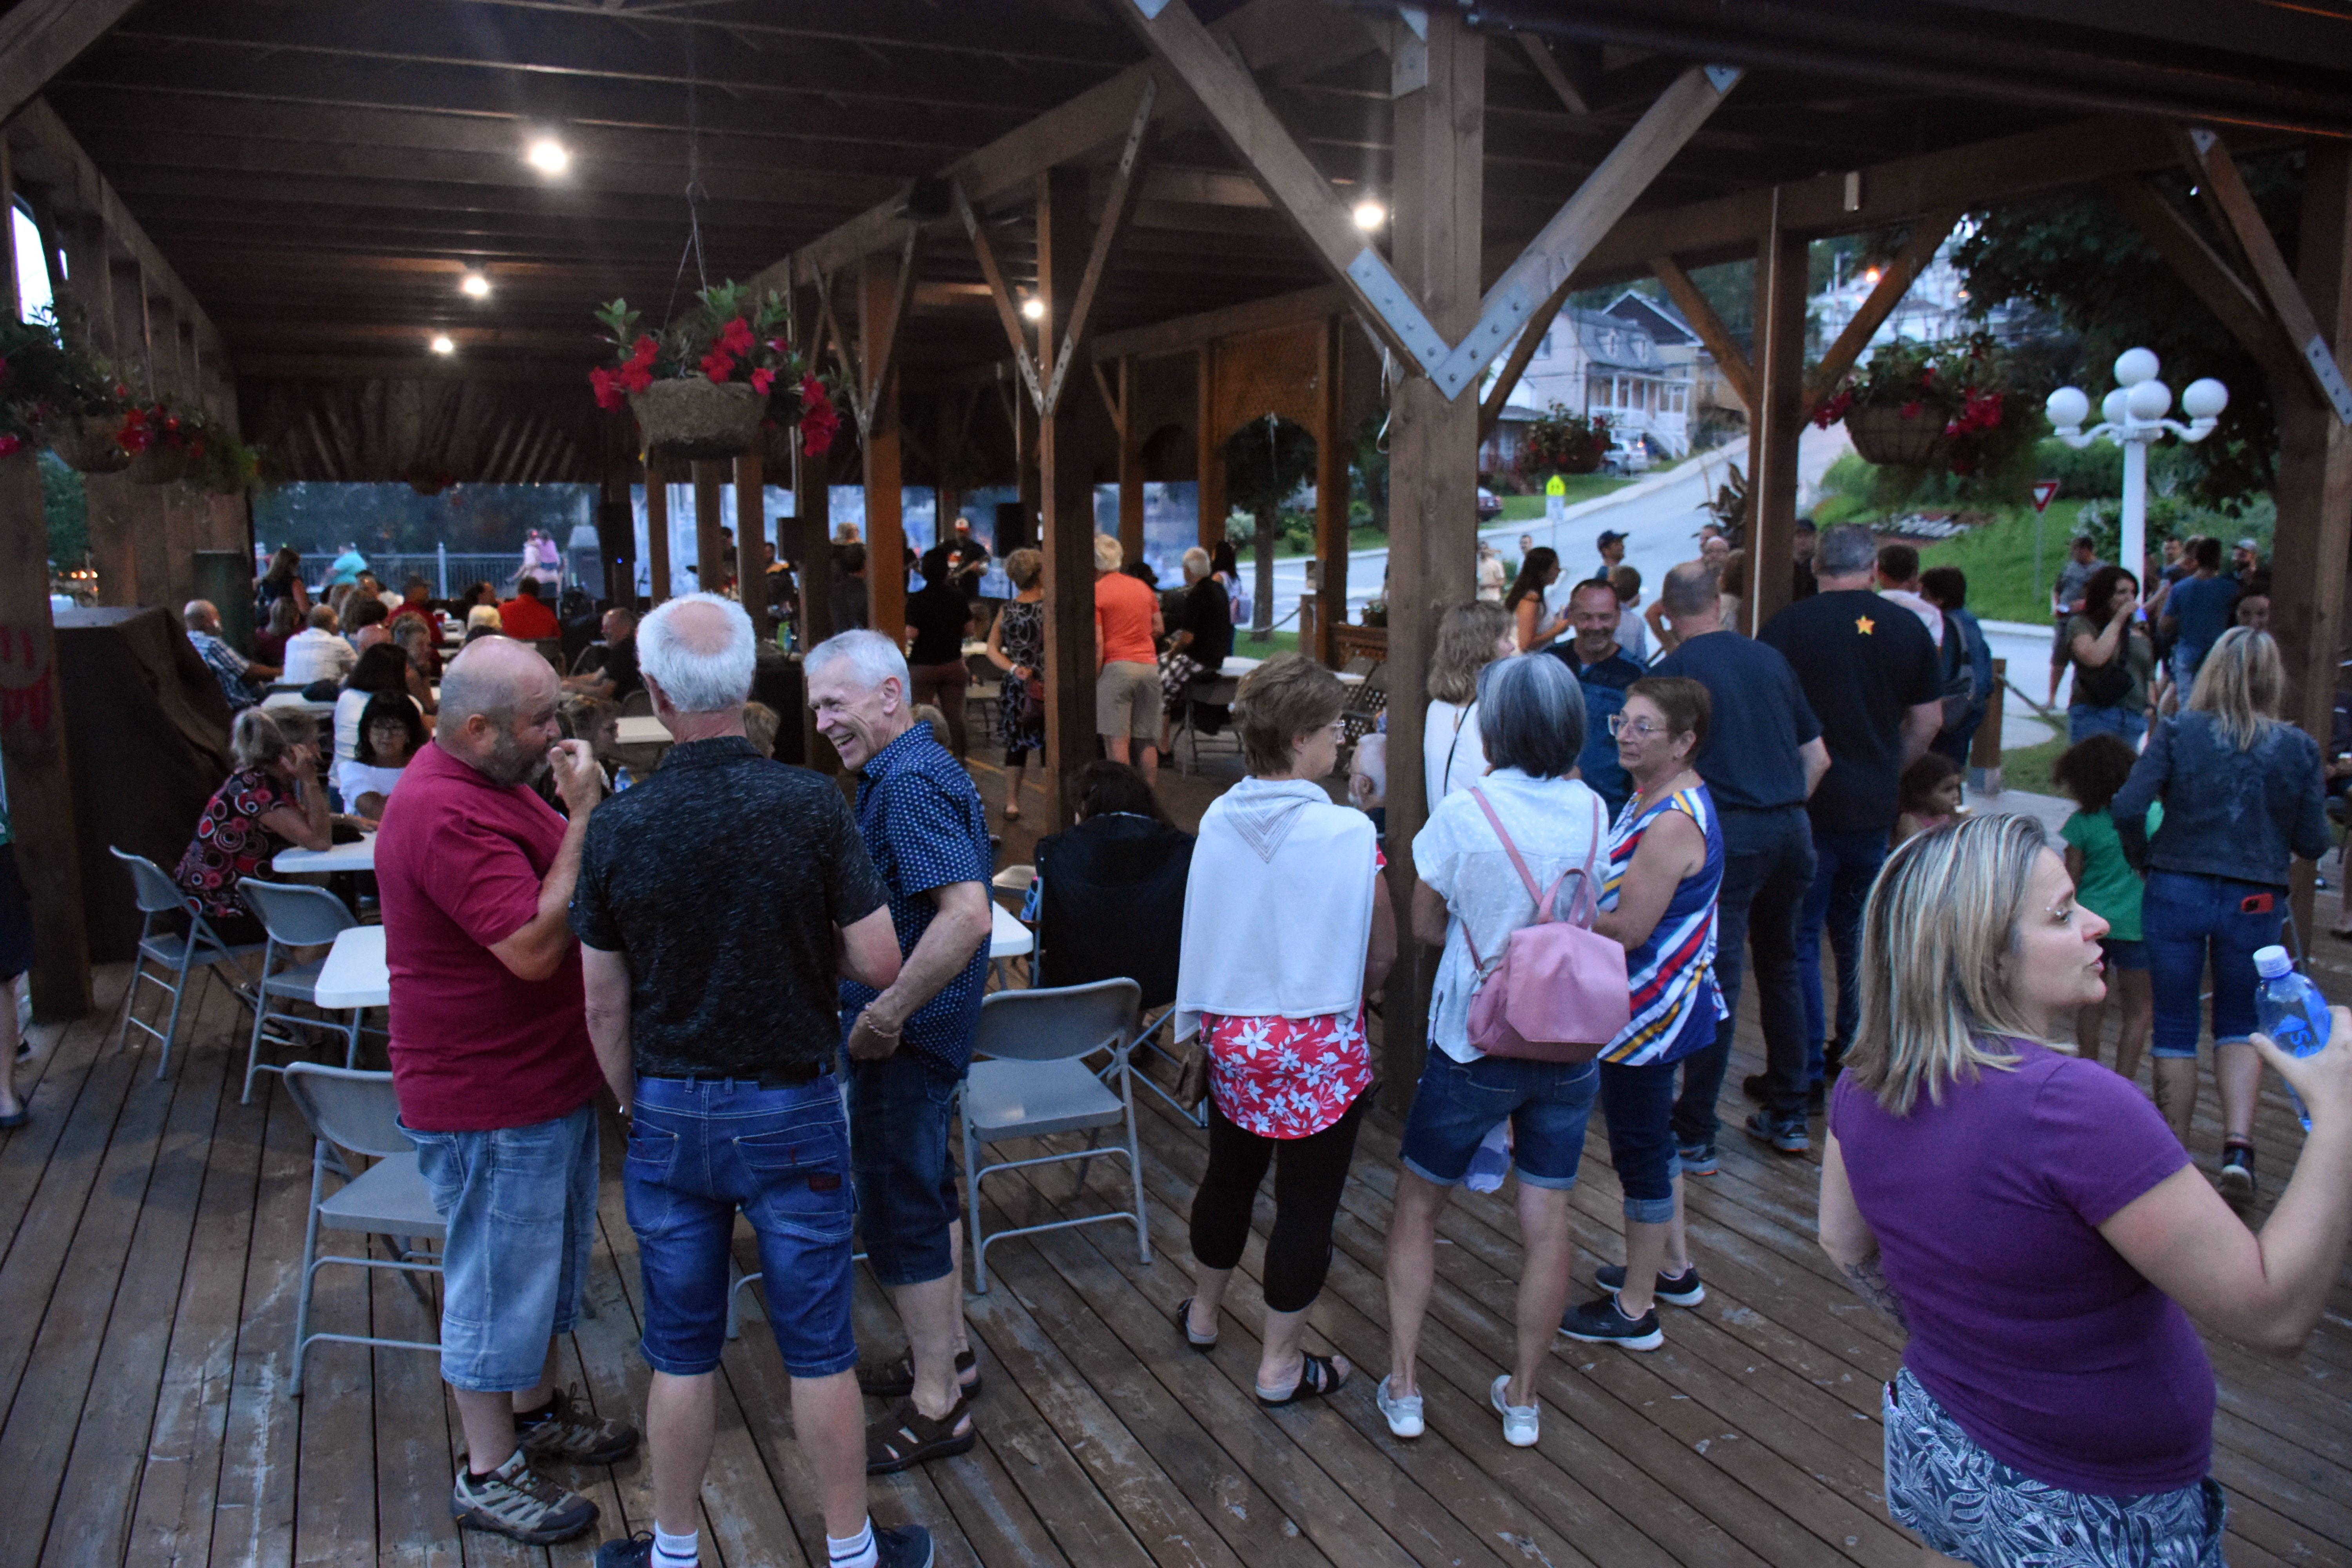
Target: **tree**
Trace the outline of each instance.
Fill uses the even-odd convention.
[[[53,453],[44,449],[38,458],[49,557],[53,566],[66,570],[83,566],[89,550],[84,477],[68,467]]]
[[[1228,505],[1250,513],[1254,520],[1255,585],[1251,630],[1254,639],[1264,640],[1272,630],[1274,551],[1280,525],[1279,509],[1316,471],[1318,450],[1314,437],[1302,426],[1268,415],[1242,427],[1226,439],[1222,450]]]

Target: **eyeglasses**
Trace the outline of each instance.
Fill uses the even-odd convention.
[[[1646,721],[1629,721],[1622,713],[1609,716],[1607,723],[1608,732],[1612,738],[1623,738],[1629,735],[1638,740],[1645,740],[1669,732],[1664,726],[1652,723]]]

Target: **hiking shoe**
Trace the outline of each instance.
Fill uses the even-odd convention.
[[[1706,1293],[1695,1265],[1689,1265],[1678,1277],[1658,1273],[1654,1278],[1654,1292],[1657,1300],[1683,1308],[1695,1308],[1705,1300]],[[1627,1277],[1624,1266],[1607,1266],[1596,1270],[1596,1284],[1612,1295],[1622,1289]]]
[[[579,1397],[578,1385],[556,1391],[546,1411],[534,1421],[518,1416],[516,1426],[521,1447],[530,1459],[591,1465],[610,1465],[628,1457],[636,1450],[641,1437],[637,1428],[614,1419],[598,1419]]]
[[[1585,1342],[1621,1345],[1629,1349],[1645,1351],[1657,1349],[1664,1341],[1655,1306],[1637,1320],[1625,1316],[1615,1295],[1612,1292],[1568,1311],[1561,1320],[1560,1331],[1569,1337]]]
[[[1785,1154],[1802,1155],[1810,1151],[1810,1140],[1806,1121],[1801,1118],[1780,1120],[1769,1111],[1759,1110],[1750,1115],[1743,1124],[1744,1130],[1752,1136],[1771,1145],[1776,1151]]]
[[[2254,1151],[2250,1143],[2234,1142],[2226,1144],[2219,1174],[2219,1188],[2225,1197],[2236,1202],[2250,1202],[2257,1194],[2257,1182],[2254,1166]]]
[[[1695,1177],[1710,1176],[1718,1173],[1720,1167],[1718,1151],[1711,1140],[1704,1142],[1678,1144],[1678,1154],[1684,1174]]]
[[[599,1517],[596,1504],[530,1469],[525,1452],[519,1448],[502,1466],[478,1480],[467,1468],[462,1468],[456,1478],[451,1506],[452,1516],[460,1526],[488,1531],[536,1546],[563,1542],[586,1531]]]
[[[1394,1436],[1405,1439],[1417,1438],[1424,1433],[1423,1397],[1419,1394],[1394,1396],[1391,1395],[1389,1379],[1384,1375],[1376,1387],[1376,1404]]]
[[[918,1525],[904,1525],[886,1528],[875,1527],[878,1568],[931,1568],[934,1558],[933,1539],[927,1528]]]
[[[1502,1415],[1505,1440],[1513,1447],[1528,1447],[1537,1444],[1539,1435],[1539,1405],[1514,1405],[1507,1404],[1506,1398],[1510,1374],[1507,1373],[1496,1376],[1490,1388],[1490,1405]]]

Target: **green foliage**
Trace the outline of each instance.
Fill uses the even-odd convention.
[[[2223,508],[2244,503],[2273,485],[2278,437],[2263,370],[2105,197],[2092,192],[2037,205],[1973,215],[1977,227],[1956,248],[1955,262],[1969,279],[1970,301],[1979,310],[2012,299],[2049,309],[2076,335],[2053,368],[2087,391],[2095,406],[2113,384],[2108,369],[2122,349],[2143,345],[2158,353],[2175,388],[2200,375],[2217,376],[2229,386],[2231,397],[2214,435],[2190,451],[2186,484],[2199,503]],[[2246,183],[2287,256],[2295,254],[2303,155],[2297,151],[2246,163]],[[2158,180],[2162,193],[2200,227],[2208,226],[2183,178]]]
[[[1302,426],[1270,416],[1249,423],[1228,437],[1223,447],[1226,496],[1233,508],[1256,515],[1277,508],[1314,476],[1318,450],[1312,435]]]
[[[47,540],[48,558],[56,568],[79,567],[87,558],[89,548],[85,478],[46,449],[37,456]]]
[[[1630,478],[1602,473],[1561,476],[1565,492],[1563,504],[1570,506],[1605,495],[1636,482]],[[1541,521],[1547,514],[1547,496],[1540,494],[1499,496],[1503,508],[1495,521]]]
[[[1523,434],[1516,463],[1519,474],[1530,478],[1591,473],[1601,467],[1609,448],[1609,425],[1605,416],[1573,414],[1555,401],[1540,417],[1529,422]]]

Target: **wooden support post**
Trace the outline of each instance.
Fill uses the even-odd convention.
[[[1313,647],[1301,647],[1328,666],[1339,666],[1335,631],[1346,619],[1349,563],[1349,471],[1345,431],[1342,427],[1342,359],[1345,318],[1330,317],[1323,322],[1317,388],[1317,548],[1318,563]]]
[[[737,457],[732,467],[737,501],[737,576],[739,599],[752,623],[756,641],[764,645],[772,636],[763,546],[767,539],[762,459],[758,453]]]
[[[1754,369],[1758,400],[1750,417],[1750,524],[1747,538],[1748,579],[1745,584],[1726,584],[1727,590],[1740,595],[1749,617],[1746,631],[1751,636],[1790,601],[1797,488],[1797,454],[1805,416],[1803,382],[1808,251],[1806,239],[1785,230],[1780,224],[1780,191],[1773,191],[1773,218],[1760,242],[1756,279],[1756,353]]]
[[[2330,731],[2333,700],[2347,634],[2346,608],[2347,557],[2352,557],[2352,432],[2317,386],[2309,360],[2270,380],[2281,442],[2275,494],[2279,513],[2274,542],[2273,626],[2288,666],[2288,715],[2326,746]],[[2323,338],[2322,350],[2341,356],[2352,343],[2352,152],[2338,142],[2311,145],[2305,154],[2296,285]],[[2314,931],[2310,868],[2299,863],[2292,897],[2299,931]]]
[[[698,590],[715,593],[722,591],[727,578],[722,511],[722,489],[730,475],[730,465],[725,460],[696,460],[690,466],[696,531],[696,580]]]
[[[656,607],[671,595],[672,569],[668,507],[668,464],[648,451],[645,458],[647,530],[647,556],[650,578],[648,597]]]
[[[1475,399],[1451,399],[1427,376],[1413,374],[1397,386],[1391,417],[1388,690],[1391,758],[1388,801],[1389,889],[1398,916],[1399,956],[1387,983],[1382,1030],[1386,1094],[1399,1110],[1409,1104],[1424,1058],[1430,987],[1437,955],[1413,940],[1407,917],[1416,879],[1410,846],[1429,814],[1421,769],[1426,676],[1439,621],[1447,608],[1473,599],[1479,407]],[[1465,30],[1454,11],[1428,11],[1427,82],[1395,100],[1395,266],[1402,283],[1422,300],[1437,331],[1457,342],[1478,318],[1483,218],[1484,37]]]
[[[601,494],[600,531],[606,541],[617,533],[628,541],[625,554],[599,549],[604,575],[604,596],[609,605],[635,609],[635,566],[637,556],[634,544],[630,501],[631,465],[616,458],[606,465]],[[621,525],[617,531],[611,525],[616,516]]]
[[[1216,428],[1215,396],[1216,348],[1213,342],[1202,344],[1196,353],[1197,380],[1196,419],[1198,543],[1212,552],[1225,539],[1226,508],[1222,446],[1223,432]]]
[[[833,455],[810,456],[802,449],[802,438],[796,430],[793,438],[794,517],[790,533],[800,595],[798,644],[803,654],[835,634],[832,601],[834,557],[830,536],[829,500]],[[799,718],[803,739],[803,754],[810,767],[827,773],[838,773],[839,758],[832,744],[815,731],[813,710],[804,702]]]
[[[897,641],[903,636],[907,576],[902,508],[902,459],[898,384],[891,353],[901,312],[899,280],[903,272],[877,256],[862,263],[858,276],[860,400],[866,420],[861,431],[865,464],[866,570],[869,627]]]
[[[1118,535],[1129,561],[1142,561],[1145,545],[1144,479],[1141,445],[1144,433],[1138,419],[1131,417],[1137,405],[1134,388],[1135,363],[1131,357],[1123,357],[1118,361],[1117,402],[1110,405],[1118,441]]]
[[[1075,404],[1041,416],[1038,442],[1044,564],[1045,667],[1045,749],[1050,766],[1048,817],[1057,831],[1069,826],[1067,791],[1062,786],[1096,757],[1095,695],[1097,667],[1094,625],[1094,514],[1091,465],[1078,436],[1084,405]],[[1046,310],[1037,327],[1040,346],[1056,344],[1075,300],[1087,258],[1085,175],[1079,169],[1052,169],[1037,182],[1038,295]]]

